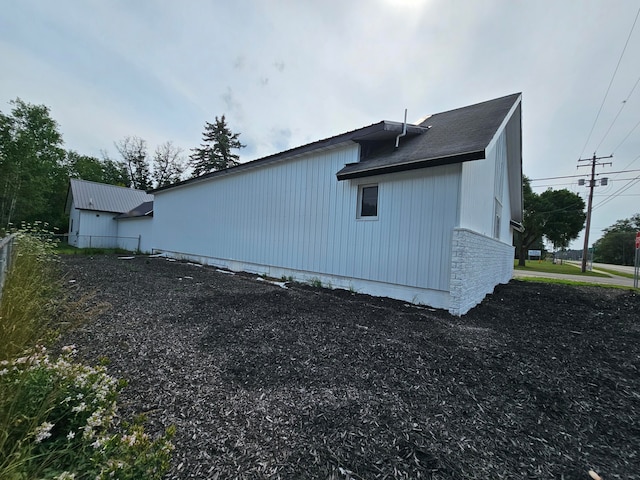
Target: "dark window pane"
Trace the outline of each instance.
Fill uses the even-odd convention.
[[[362,187],[362,199],[361,216],[377,216],[378,190],[378,186],[372,186],[368,187]]]

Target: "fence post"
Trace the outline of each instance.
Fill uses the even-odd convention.
[[[7,272],[8,272],[11,262],[12,249],[14,244],[15,234],[12,234],[0,240],[0,299],[1,301],[4,284]]]

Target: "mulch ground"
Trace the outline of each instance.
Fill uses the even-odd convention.
[[[590,479],[589,469],[606,479],[640,479],[640,296],[630,291],[513,281],[497,288],[485,301],[462,318],[392,300],[289,283],[286,289],[248,275],[231,275],[212,268],[154,258],[121,260],[113,256],[63,256],[69,289],[95,293],[95,301],[109,303],[108,310],[64,338],[64,343],[75,343],[86,362],[108,357],[110,373],[130,382],[122,394],[120,411],[124,417],[146,411],[152,433],[176,424],[174,462],[167,479],[209,478],[290,479]]]

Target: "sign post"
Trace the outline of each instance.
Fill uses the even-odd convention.
[[[639,275],[640,271],[640,232],[637,232],[635,239],[635,250],[634,273],[634,288],[638,288]]]

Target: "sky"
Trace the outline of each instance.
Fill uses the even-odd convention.
[[[523,169],[538,194],[548,188],[566,188],[587,198],[588,188],[578,185],[579,177],[545,180],[550,177],[588,176],[589,168],[578,168],[578,159],[613,155],[612,164],[597,168],[598,175],[609,179],[608,185],[595,187],[590,245],[615,221],[640,213],[640,5],[637,0],[306,0],[183,0],[0,0],[0,111],[10,113],[10,101],[18,97],[29,103],[48,106],[62,133],[66,149],[98,157],[104,152],[117,159],[114,142],[135,135],[146,140],[150,151],[168,140],[188,153],[200,144],[205,123],[223,115],[246,147],[240,151],[241,161],[252,160],[384,120],[401,121],[406,107],[409,123],[433,114],[522,91],[523,99]],[[582,234],[570,247],[582,248]]]

